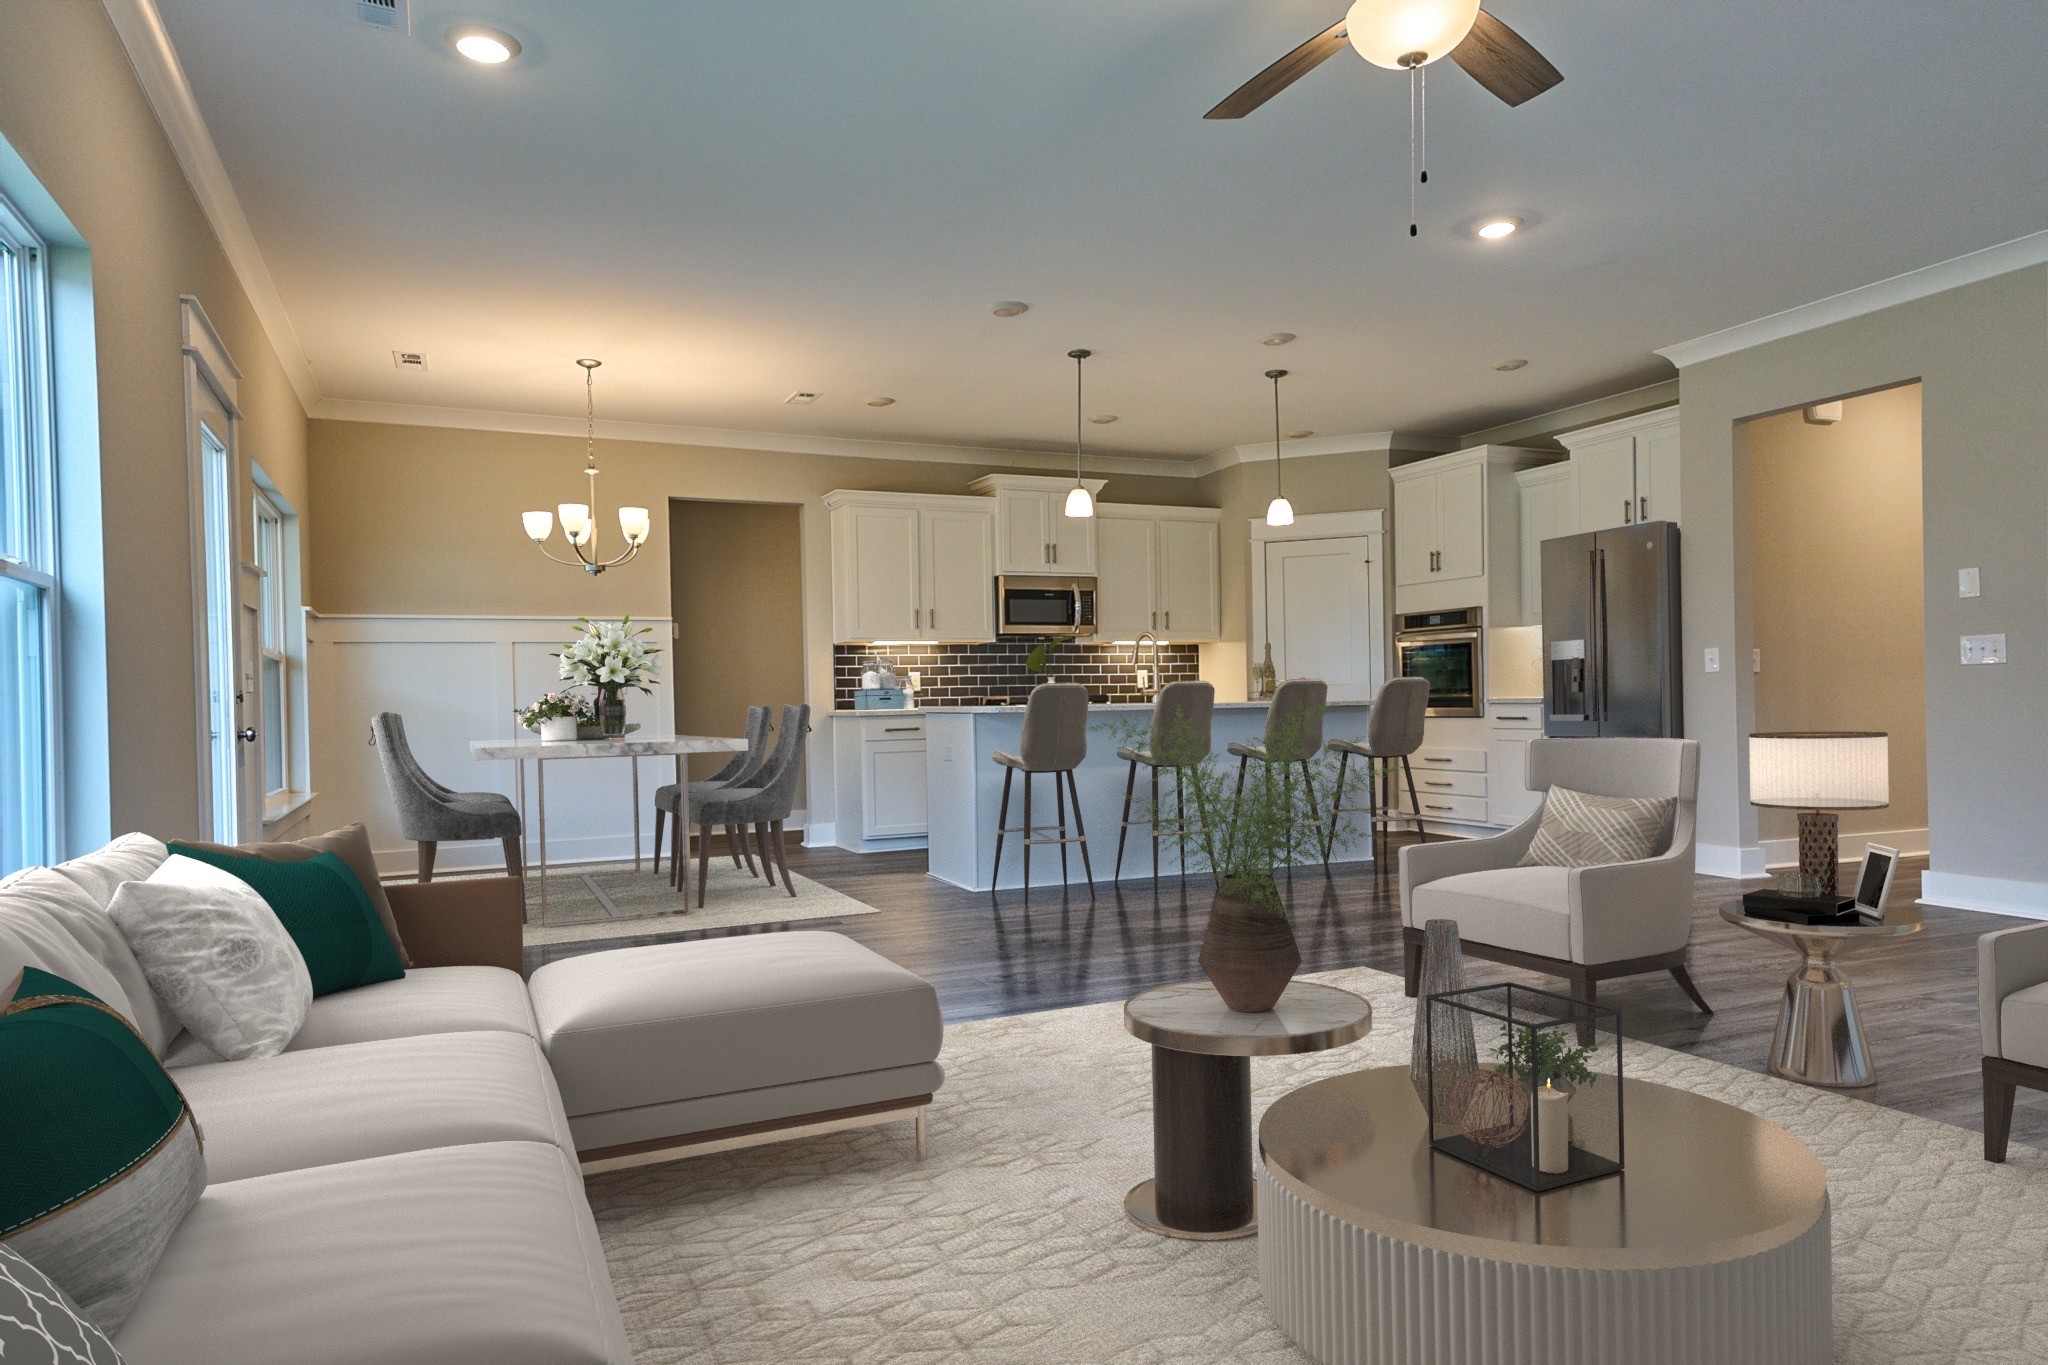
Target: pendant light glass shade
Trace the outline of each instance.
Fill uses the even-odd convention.
[[[1094,516],[1093,498],[1082,481],[1082,364],[1092,353],[1085,349],[1076,349],[1067,354],[1076,361],[1076,466],[1075,485],[1068,493],[1064,507],[1064,515],[1070,519],[1088,519]]]
[[[630,544],[635,546],[644,543],[650,533],[651,519],[647,508],[641,507],[623,507],[619,508],[619,520],[622,537]]]
[[[1291,526],[1294,522],[1294,514],[1291,504],[1286,498],[1277,496],[1269,504],[1265,517],[1266,525],[1277,527]]]
[[[1449,54],[1471,32],[1480,8],[1480,0],[1356,0],[1346,15],[1346,34],[1353,48],[1369,62],[1391,70],[1431,63]]]
[[[522,514],[522,520],[526,536],[537,543],[544,543],[552,532],[554,521],[554,514],[546,511],[529,511]]]
[[[1085,519],[1094,516],[1094,508],[1092,498],[1085,486],[1078,484],[1068,492],[1065,504],[1065,516],[1074,519]]]

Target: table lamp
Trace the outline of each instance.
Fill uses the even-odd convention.
[[[1798,809],[1801,881],[1824,897],[1836,895],[1839,854],[1838,823],[1834,810],[1879,808],[1888,805],[1888,738],[1884,732],[1780,732],[1752,734],[1749,738],[1749,799],[1753,805]]]

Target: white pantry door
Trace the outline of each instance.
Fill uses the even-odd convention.
[[[1371,701],[1377,688],[1379,623],[1375,620],[1371,549],[1374,536],[1350,536],[1265,543],[1266,628],[1280,679],[1311,678],[1327,682],[1330,702]]]

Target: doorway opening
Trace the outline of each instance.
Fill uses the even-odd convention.
[[[1756,731],[1882,731],[1888,735],[1889,803],[1885,808],[1839,811],[1842,859],[1856,861],[1873,841],[1914,857],[1928,850],[1921,385],[1916,382],[1750,420],[1747,424],[1753,659]],[[1768,867],[1798,863],[1795,811],[1759,808],[1758,831]]]

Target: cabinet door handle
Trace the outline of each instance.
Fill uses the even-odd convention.
[[[1158,621],[1158,614],[1156,610],[1151,612],[1150,621],[1152,626],[1156,628]]]
[[[1496,718],[1500,720],[1525,721],[1529,718],[1525,715],[1501,713]]]
[[[932,608],[927,611],[928,622],[927,623],[929,627],[936,628],[936,609]]]
[[[1454,784],[1450,782],[1425,779],[1423,785],[1426,785],[1437,788],[1451,788]]]
[[[1647,497],[1644,495],[1639,495],[1638,500],[1639,511],[1638,522],[1646,522],[1648,519],[1647,504]]]
[[[1623,500],[1624,516],[1624,524],[1632,524],[1633,517],[1631,499],[1625,497]]]
[[[1165,626],[1169,631],[1171,628],[1171,614],[1169,608],[1164,614]]]
[[[917,733],[920,727],[914,726],[896,726],[894,727],[884,727],[886,733]]]
[[[1422,756],[1424,762],[1435,763],[1449,763],[1453,761],[1449,757],[1443,756]]]
[[[1436,811],[1452,811],[1455,809],[1448,806],[1433,804],[1426,804],[1425,809]]]
[[[1052,544],[1052,559],[1054,564],[1058,564],[1058,551],[1059,547],[1057,541]]]

